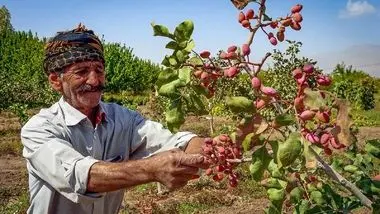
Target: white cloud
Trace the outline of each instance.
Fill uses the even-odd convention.
[[[365,0],[361,1],[356,1],[348,0],[346,7],[344,10],[340,11],[339,17],[342,18],[347,18],[359,16],[366,14],[376,13],[376,8]]]

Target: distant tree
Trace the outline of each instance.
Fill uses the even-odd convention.
[[[106,62],[107,80],[107,84],[106,91],[111,92],[130,91],[139,92],[147,90],[153,90],[155,82],[161,69],[158,64],[153,63],[149,60],[145,60],[141,59],[133,54],[133,50],[129,47],[127,47],[119,43],[105,43],[104,48],[105,49],[104,53]]]
[[[3,5],[0,9],[0,33],[10,30],[13,31],[13,27],[11,23],[11,15],[8,9],[4,6]]]
[[[301,42],[286,40],[288,44],[287,49],[283,52],[279,50],[275,49],[272,56],[273,62],[269,66],[266,72],[261,73],[262,77],[262,81],[267,85],[274,88],[278,91],[282,98],[289,100],[294,99],[297,89],[296,84],[292,75],[292,71],[296,68],[302,68],[303,65],[310,64],[314,65],[315,70],[320,73],[322,71],[316,66],[317,62],[313,59],[302,56],[301,51],[302,44]],[[308,83],[312,86],[314,84]]]
[[[354,107],[360,109],[367,110],[371,109],[375,107],[375,99],[374,95],[377,91],[375,81],[376,79],[372,77],[368,74],[363,71],[354,69],[350,66],[345,65],[344,63],[339,63],[335,68],[332,74],[333,81],[332,90],[339,98],[343,98],[349,100]]]

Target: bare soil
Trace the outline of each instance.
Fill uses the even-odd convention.
[[[0,158],[0,205],[3,205],[7,203],[11,200],[21,195],[22,193],[27,191],[27,175],[25,159],[19,156],[9,155],[1,155]]]
[[[380,139],[380,127],[360,127],[359,130],[358,136],[357,136],[359,143],[359,144],[363,145],[364,144],[366,140],[376,139]]]

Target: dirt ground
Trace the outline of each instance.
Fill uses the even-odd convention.
[[[359,130],[358,136],[357,136],[359,144],[364,144],[365,140],[378,139],[380,139],[380,127],[360,127]]]
[[[178,204],[184,201],[189,202],[188,206],[194,206],[194,204],[209,204],[205,207],[201,207],[205,205],[199,205],[199,213],[207,213],[211,214],[218,213],[230,214],[261,213],[269,201],[264,197],[255,198],[253,197],[242,196],[240,190],[235,190],[231,192],[222,188],[216,188],[209,184],[203,185],[199,188],[199,183],[192,184],[179,191],[161,195],[157,195],[157,190],[155,185],[148,186],[147,189],[136,189],[126,192],[125,200],[120,213],[153,213],[171,213],[176,213],[178,210]],[[5,205],[13,200],[15,200],[23,193],[27,192],[27,177],[25,160],[21,156],[21,150],[14,150],[7,152],[7,147],[0,152],[0,207]],[[19,131],[20,127],[17,120],[11,115],[0,115],[0,146],[10,142],[20,148]],[[186,124],[182,127],[187,130],[191,127],[197,133],[204,135],[209,134],[208,121],[206,118],[201,118],[189,117]],[[380,127],[360,127],[358,137],[359,143],[363,143],[365,139],[371,139],[380,138]],[[224,124],[229,122],[226,119],[216,118],[218,124]],[[11,134],[6,134],[7,129]],[[186,206],[182,208],[186,211]]]
[[[7,203],[11,200],[22,194],[23,192],[27,191],[27,178],[26,165],[25,161],[22,157],[18,156],[10,155],[2,155],[0,158],[0,205]]]
[[[179,205],[179,203],[184,204],[193,204],[201,203],[208,207],[196,207],[199,209],[194,213],[213,214],[217,214],[221,213],[228,214],[233,214],[264,213],[263,210],[268,204],[268,199],[263,197],[259,198],[250,198],[238,196],[239,192],[229,192],[228,190],[208,189],[198,190],[191,189],[187,187],[174,193],[170,193],[167,195],[158,195],[151,192],[149,196],[136,197],[135,192],[127,192],[125,198],[124,207],[120,213],[165,213],[193,213],[188,207],[187,209],[183,206]],[[126,209],[126,203],[129,209]]]

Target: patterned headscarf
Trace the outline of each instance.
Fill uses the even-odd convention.
[[[78,27],[72,30],[63,32],[58,32],[57,35],[50,39],[46,44],[45,49],[44,70],[46,74],[53,72],[63,72],[63,68],[74,63],[78,62],[89,61],[87,60],[104,62],[103,47],[101,42],[92,30],[86,29],[84,25],[80,24],[79,23]]]

